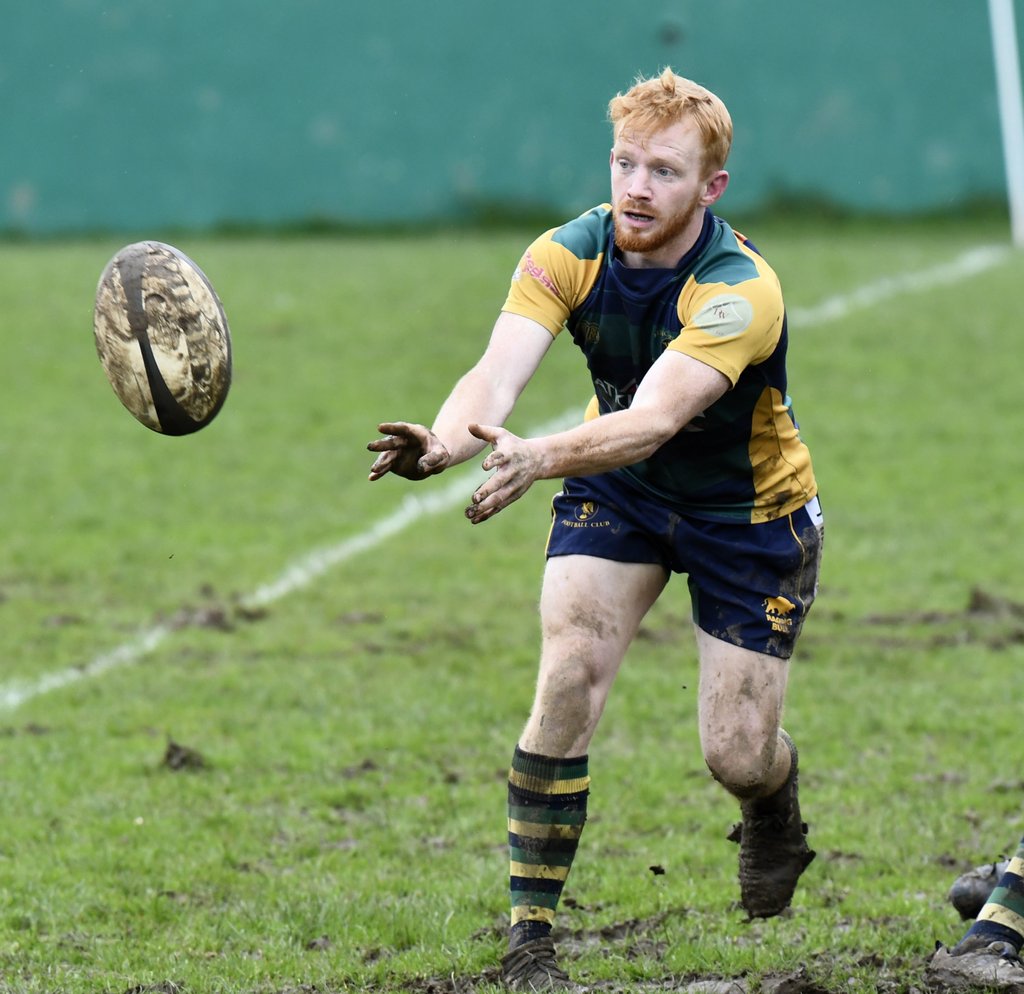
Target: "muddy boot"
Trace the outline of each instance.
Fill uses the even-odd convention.
[[[509,990],[526,992],[557,991],[584,992],[586,988],[571,982],[567,974],[558,966],[554,944],[549,935],[524,942],[508,952],[502,959],[502,982]]]
[[[757,798],[741,803],[742,822],[734,827],[728,838],[740,844],[739,875],[742,905],[750,919],[776,916],[789,906],[799,877],[816,855],[806,844],[807,826],[801,819],[798,797],[797,750],[787,734],[782,731],[781,736],[790,749],[792,760],[788,779],[776,793],[764,798]]]
[[[974,935],[962,941],[951,951],[939,943],[925,971],[925,985],[935,991],[974,990],[982,989],[1006,991],[1024,994],[1024,968],[1017,952],[1009,943]]]
[[[1009,861],[1004,860],[979,866],[963,874],[955,880],[946,897],[964,920],[976,918],[1009,865]]]

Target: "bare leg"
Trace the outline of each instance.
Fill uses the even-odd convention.
[[[779,734],[788,674],[788,660],[754,652],[719,640],[695,628],[700,663],[699,716],[700,737],[705,760],[715,779],[740,799],[770,795],[780,788],[789,774],[790,756],[788,748],[780,748]]]
[[[699,725],[705,760],[714,777],[740,801],[742,821],[728,838],[740,843],[739,873],[741,901],[750,918],[775,916],[789,906],[799,877],[816,855],[807,845],[798,802],[796,748],[780,726],[788,672],[788,661],[725,643],[698,629],[697,640],[700,659]]]
[[[645,564],[626,564],[584,556],[553,557],[546,566],[541,599],[542,651],[533,709],[518,744],[525,751],[555,757],[579,756],[587,751],[621,661],[642,620],[664,587],[668,577],[662,567]]]
[[[618,563],[586,556],[553,557],[547,564],[541,600],[542,648],[534,705],[515,752],[509,779],[509,828],[511,916],[508,953],[501,962],[504,984],[515,990],[573,989],[558,964],[550,934],[560,896],[572,864],[586,818],[590,782],[587,751],[621,661],[645,614],[665,585],[667,576],[659,566]]]

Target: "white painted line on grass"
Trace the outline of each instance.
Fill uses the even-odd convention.
[[[378,545],[417,521],[447,511],[465,502],[487,474],[477,466],[472,469],[455,472],[447,486],[434,493],[428,489],[408,494],[395,512],[375,523],[364,531],[333,545],[313,550],[285,568],[276,579],[240,599],[243,607],[263,607],[307,586],[334,567]],[[118,647],[95,658],[87,664],[53,672],[31,681],[13,681],[0,685],[0,711],[9,711],[34,698],[101,674],[111,669],[136,662],[156,649],[176,628],[166,625],[154,625]],[[542,435],[562,430],[578,422],[582,412],[582,403],[561,416],[531,428],[527,435]]]
[[[478,467],[456,474],[449,484],[436,492],[427,489],[407,495],[397,510],[359,533],[333,545],[313,550],[286,567],[276,579],[241,599],[244,606],[263,607],[309,585],[335,567],[361,553],[375,547],[419,520],[449,510],[465,501],[485,475]],[[813,307],[790,309],[790,323],[801,329],[837,320],[896,296],[957,282],[995,266],[1007,259],[1012,251],[1009,247],[993,245],[971,249],[950,261],[930,268],[880,280],[825,300]],[[121,666],[132,664],[155,650],[175,630],[167,625],[155,625],[114,649],[100,655],[88,663],[47,674],[30,681],[13,681],[0,685],[0,710],[10,711],[35,698]],[[547,434],[569,427],[580,419],[582,405],[526,432],[531,436]]]
[[[809,308],[788,308],[790,327],[817,325],[840,319],[856,311],[863,310],[900,295],[932,289],[942,285],[955,283],[994,267],[1009,258],[1013,251],[1009,246],[989,245],[969,249],[951,261],[923,270],[905,273],[872,282],[847,293],[839,294]]]
[[[286,568],[277,579],[242,598],[243,606],[262,607],[304,587],[337,565],[377,545],[420,519],[446,511],[468,501],[470,495],[487,476],[477,465],[473,470],[460,473],[438,492],[427,491],[408,493],[397,511],[378,521],[367,530],[334,545],[312,551]],[[557,418],[528,430],[528,436],[549,434],[571,426],[581,420],[582,404]]]
[[[61,689],[82,679],[99,675],[108,670],[134,662],[156,649],[172,630],[164,625],[156,625],[111,651],[96,657],[88,664],[46,674],[33,681],[13,681],[0,686],[0,710],[12,710],[29,700],[55,690]]]

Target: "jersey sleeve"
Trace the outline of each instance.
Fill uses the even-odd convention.
[[[501,310],[529,318],[541,324],[554,336],[562,330],[568,317],[581,300],[581,295],[593,280],[599,261],[580,259],[568,248],[551,237],[560,229],[552,229],[535,240],[528,248],[520,260],[512,277],[510,289]]]
[[[667,347],[690,356],[720,371],[735,385],[745,368],[765,360],[774,352],[782,334],[784,311],[781,289],[773,273],[759,266],[759,275],[739,283],[696,283],[692,277],[679,299],[679,316],[682,326],[680,333]]]

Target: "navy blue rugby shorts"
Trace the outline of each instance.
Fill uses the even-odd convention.
[[[769,522],[753,524],[714,521],[682,515],[651,499],[612,473],[583,478],[567,478],[552,504],[552,525],[547,544],[546,556],[586,555],[620,562],[661,564],[667,572],[687,574],[694,623],[713,637],[768,655],[789,658],[817,590],[823,535],[823,518],[817,497],[795,512]]]

